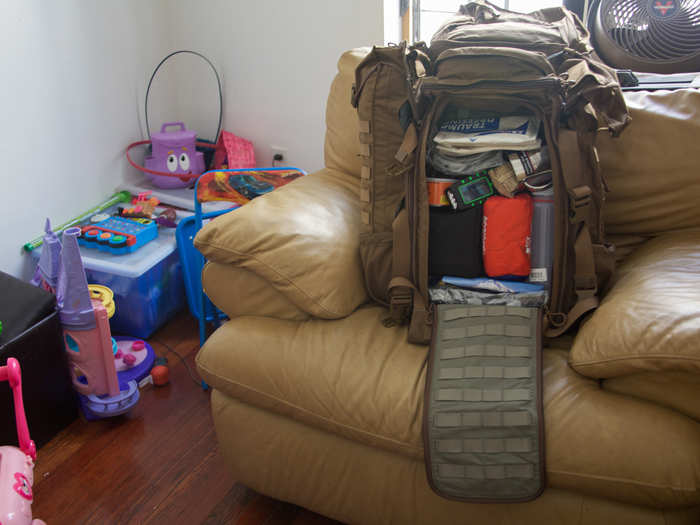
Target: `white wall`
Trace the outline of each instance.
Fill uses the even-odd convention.
[[[142,106],[146,82],[157,62],[173,50],[187,48],[202,52],[214,62],[223,78],[225,103],[224,128],[254,141],[258,165],[270,165],[272,145],[287,148],[287,161],[311,172],[323,166],[324,105],[340,54],[349,47],[383,43],[383,0],[303,0],[295,2],[279,0],[212,0],[205,3],[188,0],[113,1],[75,0],[1,0],[3,9],[0,19],[0,66],[4,80],[0,84],[1,142],[6,161],[0,175],[2,193],[0,251],[0,270],[27,278],[33,269],[28,257],[21,255],[21,244],[42,233],[44,218],[49,215],[55,225],[67,220],[108,197],[123,178],[135,176],[122,154],[127,143],[143,138]],[[151,130],[157,129],[164,120],[182,120],[206,137],[214,134],[216,109],[214,83],[207,68],[191,57],[179,57],[160,72],[151,92]]]
[[[211,59],[222,74],[225,86],[224,129],[251,140],[255,146],[256,159],[259,166],[270,165],[272,157],[271,145],[287,148],[286,162],[311,172],[323,167],[323,145],[325,129],[325,103],[340,53],[350,48],[383,43],[383,0],[302,0],[298,1],[268,0],[212,0],[204,4],[190,0],[177,0],[170,3],[176,46],[201,52]],[[180,85],[178,97],[183,120],[194,129],[212,129],[217,106],[199,93],[212,93],[213,82],[203,66],[198,66],[205,78],[200,82],[196,74]],[[187,109],[188,100],[193,106]]]
[[[0,68],[2,75],[0,86],[0,142],[5,160],[0,175],[2,234],[0,238],[0,270],[19,276],[26,276],[30,271],[27,257],[21,254],[21,244],[42,233],[44,218],[48,215],[55,224],[66,221],[109,196],[128,169],[123,153],[127,143],[141,138],[137,98],[148,72],[172,46],[165,0],[142,2],[138,0],[103,1],[77,0],[46,1],[42,0],[3,0],[0,21]]]
[[[384,44],[395,43],[399,43],[401,40],[401,22],[399,0],[384,0]]]

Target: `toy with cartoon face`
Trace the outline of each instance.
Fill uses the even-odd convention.
[[[163,188],[177,188],[184,187],[192,183],[196,177],[204,171],[204,158],[201,152],[196,151],[196,133],[185,129],[184,123],[180,122],[162,124],[161,133],[155,133],[151,135],[152,147],[152,153],[145,158],[145,167],[150,170],[171,174],[174,176],[148,174],[153,185]],[[180,131],[165,131],[170,126],[178,126]]]

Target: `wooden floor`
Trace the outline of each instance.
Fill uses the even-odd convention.
[[[167,357],[171,380],[170,386],[157,388],[147,387],[141,391],[141,400],[129,415],[89,423],[79,419],[39,450],[35,474],[33,514],[51,525],[76,524],[231,524],[250,525],[261,524],[328,525],[336,522],[296,506],[263,496],[236,482],[227,471],[219,452],[209,408],[209,394],[191,379],[183,363],[161,343],[165,343],[185,357],[196,374],[193,362],[198,346],[196,323],[187,314],[181,314],[153,336],[150,341],[157,355]]]

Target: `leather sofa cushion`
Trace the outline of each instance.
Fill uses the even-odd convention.
[[[406,343],[406,327],[384,327],[381,322],[388,314],[384,308],[367,305],[341,321],[310,320],[302,323],[258,317],[239,317],[226,323],[212,335],[197,356],[197,365],[205,381],[228,396],[369,446],[387,449],[412,458],[422,458],[423,449],[421,433],[427,347]],[[567,351],[550,349],[544,352],[544,382],[547,474],[550,486],[643,505],[664,507],[700,504],[700,424],[683,415],[648,402],[601,390],[598,382],[579,375],[567,365]]]
[[[249,270],[227,264],[208,262],[205,266],[202,273],[202,280],[204,291],[214,304],[231,318],[246,315],[252,315],[297,321],[309,320],[309,314],[298,307],[284,295],[266,281]]]
[[[361,160],[358,155],[360,150],[358,119],[357,113],[351,104],[351,92],[355,77],[355,68],[369,52],[371,48],[365,47],[344,52],[338,62],[338,72],[332,83],[326,106],[326,131],[324,153],[326,167],[344,172],[359,178],[361,170]]]
[[[648,371],[673,370],[700,374],[700,268],[700,230],[682,233],[666,234],[649,241],[631,255],[613,276],[614,284],[590,319],[580,329],[572,348],[570,362],[577,371],[589,377],[608,378]]]
[[[698,210],[700,191],[697,175],[700,162],[700,148],[695,146],[700,135],[700,90],[685,90],[625,93],[625,98],[633,120],[617,140],[603,133],[599,134],[598,148],[602,171],[610,188],[604,209],[606,232],[616,234],[655,235],[670,231],[700,227],[700,214]]]
[[[239,209],[218,217],[205,225],[195,237],[194,243],[207,259],[222,264],[231,264],[250,271],[266,281],[303,311],[317,317],[331,319],[346,316],[367,300],[359,251],[359,188],[355,178],[336,171],[324,169],[316,173],[301,178],[264,196],[257,198]]]
[[[369,525],[664,525],[697,525],[700,521],[700,508],[658,509],[627,504],[563,489],[547,488],[540,497],[530,502],[514,504],[484,503],[468,503],[440,497],[429,487],[423,461],[392,453],[332,434],[284,416],[234,399],[215,389],[211,396],[212,410],[221,452],[235,479],[246,486],[271,497],[291,502],[345,523]],[[328,523],[320,517],[315,523]]]
[[[228,322],[212,334],[197,357],[198,366],[208,384],[235,397],[371,445],[396,450],[413,457],[422,457],[421,426],[425,347],[406,343],[405,327],[385,328],[380,321],[389,314],[384,308],[367,306],[359,309],[349,317],[336,321],[287,322],[257,317],[239,317]]]
[[[684,414],[700,422],[700,374],[684,372],[648,372],[603,380],[603,388],[608,391],[644,399],[672,409]]]

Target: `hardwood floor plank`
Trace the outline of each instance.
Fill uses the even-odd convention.
[[[306,509],[301,509],[300,513],[298,514],[296,518],[292,523],[292,525],[342,525],[341,522],[332,519],[315,513]]]
[[[35,474],[33,514],[51,525],[97,524],[101,525],[146,524],[158,525],[197,524],[279,525],[292,523],[296,525],[329,525],[335,522],[290,504],[271,499],[235,482],[220,456],[211,416],[209,394],[201,389],[194,362],[198,346],[197,324],[188,314],[179,314],[149,340],[158,356],[167,356],[170,373],[170,385],[160,388],[148,387],[142,390],[140,403],[127,415],[91,422],[79,419],[62,431],[39,451]],[[170,347],[183,357],[194,373],[196,382],[191,377],[183,362],[164,345]]]
[[[228,492],[233,481],[221,459],[217,449],[213,449],[191,472],[187,474],[168,496],[154,511],[152,515],[141,523],[154,525],[178,523],[201,523],[206,520],[211,511]]]
[[[131,471],[144,472],[156,461],[166,465],[192,442],[192,435],[213,428],[209,411],[209,395],[191,381],[181,363],[171,364],[172,384],[163,388],[144,391],[140,402],[129,415],[90,423],[81,421],[77,423],[83,428],[95,425],[101,429],[90,441],[84,442],[73,454],[70,461],[54,471],[51,476],[40,479],[35,487],[38,512],[44,510],[41,498],[44,491],[63,495],[51,499],[60,508],[79,507],[83,510],[65,510],[63,518],[65,523],[72,523],[79,518],[73,513],[78,512],[84,515],[91,515],[98,506],[100,491],[110,493],[115,483],[128,478]],[[40,463],[45,452],[40,451]],[[90,485],[84,488],[86,479]],[[101,505],[112,503],[108,500]],[[167,450],[174,451],[169,456]]]
[[[206,519],[202,523],[206,525],[234,524],[247,505],[251,503],[258,495],[250,489],[239,483],[235,483],[210,512]]]

